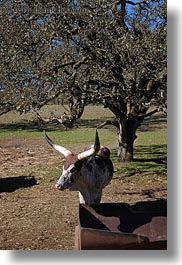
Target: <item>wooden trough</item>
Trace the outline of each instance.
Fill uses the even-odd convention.
[[[79,225],[75,229],[75,249],[78,250],[146,250],[167,250],[167,213],[166,209],[162,209],[153,211],[143,210],[142,211],[134,210],[129,204],[121,203],[103,203],[101,204],[97,204],[90,206],[80,204],[79,209]]]

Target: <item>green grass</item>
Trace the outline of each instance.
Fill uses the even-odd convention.
[[[130,163],[117,163],[116,135],[114,127],[107,127],[99,130],[99,135],[101,144],[109,147],[111,151],[111,157],[114,163],[116,175],[120,175],[122,176],[136,174],[166,174],[167,168],[167,148],[166,119],[163,115],[157,114],[146,119],[137,132],[137,138],[134,145],[134,161]],[[105,109],[101,106],[87,106],[81,119],[79,120],[74,129],[66,131],[64,127],[44,127],[47,131],[50,137],[56,142],[68,148],[75,148],[79,145],[80,151],[87,144],[91,144],[94,142],[95,128],[105,120],[113,117],[113,114],[107,109]],[[0,118],[0,137],[12,137],[43,138],[42,128],[34,121],[34,117],[29,114],[21,116],[12,112]],[[43,116],[49,116],[51,111],[54,111],[58,115],[63,110],[58,106],[49,106],[41,110]],[[49,169],[45,171],[50,171],[48,175],[53,175]]]

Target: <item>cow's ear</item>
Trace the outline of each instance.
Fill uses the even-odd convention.
[[[83,163],[84,162],[79,160],[75,162],[75,167],[77,171],[81,171],[80,170],[83,164]]]

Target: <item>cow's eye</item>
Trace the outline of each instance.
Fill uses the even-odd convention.
[[[69,171],[72,173],[74,173],[76,170],[76,168],[74,167]]]

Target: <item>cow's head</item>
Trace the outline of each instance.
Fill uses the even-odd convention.
[[[80,170],[82,166],[83,160],[85,160],[91,156],[97,153],[100,149],[100,143],[98,134],[96,129],[95,139],[95,143],[87,150],[83,152],[78,154],[74,154],[70,151],[63,147],[54,143],[48,136],[44,130],[44,132],[46,141],[47,141],[49,145],[66,157],[63,167],[63,171],[61,176],[56,184],[56,188],[60,190],[69,189],[74,185],[78,178],[80,173]]]

